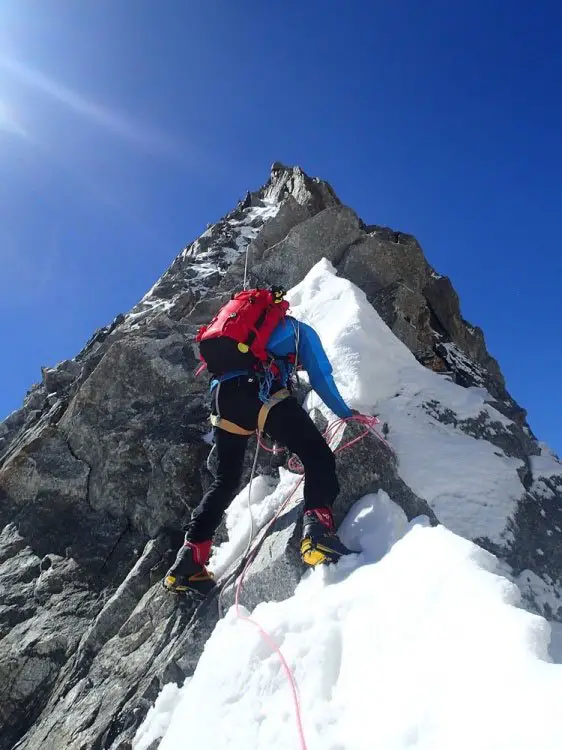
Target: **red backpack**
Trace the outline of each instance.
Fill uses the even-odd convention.
[[[254,289],[235,294],[219,311],[209,324],[200,328],[195,341],[199,343],[200,357],[211,373],[220,374],[232,371],[251,368],[258,363],[267,360],[266,346],[270,336],[276,327],[284,318],[289,307],[289,303],[283,299],[283,291],[276,289]]]

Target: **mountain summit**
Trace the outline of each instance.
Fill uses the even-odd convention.
[[[240,602],[275,632],[296,674],[309,747],[468,748],[460,705],[466,705],[474,738],[481,748],[560,747],[562,732],[546,702],[562,685],[556,645],[562,621],[562,463],[531,433],[524,411],[508,393],[498,362],[488,353],[482,331],[464,320],[452,283],[429,265],[415,237],[365,222],[341,202],[328,183],[276,162],[266,183],[184,249],[139,303],[93,335],[76,357],[42,370],[42,381],[30,389],[21,408],[0,424],[0,750],[150,750],[200,743],[208,747],[298,747],[295,732],[279,735],[291,708],[274,655],[251,639],[230,612],[214,627],[235,596],[227,574],[239,570],[251,525],[263,529],[291,490],[295,498],[268,532],[245,576]],[[284,285],[294,315],[315,327],[325,343],[338,385],[351,407],[379,417],[385,440],[370,435],[336,456],[342,490],[334,510],[349,546],[362,549],[359,559],[304,575],[297,553],[300,491],[284,457],[261,455],[251,495],[244,487],[230,508],[210,563],[223,592],[195,614],[194,604],[166,593],[159,583],[175,554],[182,528],[209,482],[207,378],[198,376],[194,334],[242,284],[246,273],[252,285]],[[302,383],[304,405],[321,425],[334,418]],[[502,731],[511,713],[529,713],[520,732]],[[378,681],[372,711],[356,685]],[[488,711],[496,693],[507,697],[494,717]],[[358,437],[358,426],[348,425],[344,438]],[[399,678],[416,689],[395,690]],[[343,444],[338,432],[331,447]]]

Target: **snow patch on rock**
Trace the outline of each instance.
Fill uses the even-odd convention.
[[[263,225],[278,213],[281,204],[264,197],[259,205],[235,211],[222,221],[206,230],[201,236],[183,250],[172,266],[174,270],[174,287],[178,293],[162,294],[163,285],[166,281],[166,273],[147,293],[126,317],[127,326],[133,326],[149,314],[167,312],[175,305],[178,294],[189,292],[199,296],[203,295],[222,278],[232,264],[245,253],[249,243],[257,237]]]

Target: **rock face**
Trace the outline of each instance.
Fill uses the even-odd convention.
[[[359,286],[395,335],[426,365],[464,386],[485,387],[495,408],[513,422],[496,424],[485,418],[460,421],[437,403],[426,406],[440,419],[522,461],[521,479],[526,491],[513,519],[513,543],[501,550],[484,538],[477,541],[497,553],[521,580],[528,605],[561,622],[562,553],[556,530],[562,528],[562,479],[525,422],[525,412],[509,397],[498,363],[488,354],[482,332],[462,319],[458,298],[449,280],[432,270],[414,237],[367,224],[340,202],[328,183],[308,177],[301,169],[274,163],[269,181],[184,249],[146,296],[130,311],[95,333],[76,358],[42,370],[42,382],[30,388],[23,405],[0,426],[0,750],[102,750],[131,748],[134,733],[163,684],[191,674],[219,614],[217,600],[208,601],[195,617],[192,604],[170,597],[157,584],[173,558],[184,524],[208,483],[206,378],[194,378],[197,361],[193,343],[194,334],[242,282],[247,249],[252,282],[295,285],[322,256],[331,261],[341,275]],[[371,437],[337,459],[343,491],[335,511],[339,519],[362,494],[382,488],[401,504],[409,518],[423,513],[435,524],[440,518],[402,480],[393,454]],[[250,607],[263,598],[279,599],[290,595],[302,572],[295,545],[299,513],[290,507],[267,538],[248,573],[243,602]],[[232,601],[232,590],[225,589],[224,602]]]

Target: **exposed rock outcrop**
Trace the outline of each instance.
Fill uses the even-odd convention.
[[[530,570],[535,577],[525,593],[529,605],[562,622],[562,607],[547,610],[536,595],[538,585],[548,588],[554,601],[561,591],[562,561],[557,529],[562,528],[562,481],[540,462],[543,451],[526,424],[524,411],[509,397],[499,366],[486,349],[483,333],[462,319],[458,298],[449,280],[432,270],[415,238],[382,227],[366,225],[322,180],[311,179],[300,169],[274,163],[269,181],[184,249],[144,298],[130,311],[96,333],[75,358],[42,371],[42,382],[32,387],[22,406],[0,425],[0,750],[125,750],[161,686],[191,674],[218,616],[217,600],[210,600],[195,618],[193,605],[168,596],[157,583],[174,556],[180,530],[209,480],[205,460],[209,450],[205,378],[194,378],[197,362],[193,341],[196,330],[242,282],[247,249],[252,282],[294,285],[323,257],[331,261],[341,275],[359,286],[396,336],[426,365],[463,386],[486,388],[491,404],[514,423],[493,422],[487,417],[462,421],[436,403],[426,404],[436,418],[521,460],[521,480],[526,490],[513,521],[513,540],[501,550],[483,538],[480,542],[500,555],[516,576]],[[337,459],[343,491],[335,511],[340,519],[359,496],[382,487],[411,517],[422,514],[435,523],[440,519],[402,480],[395,459],[382,443],[370,438]],[[248,573],[243,603],[288,596],[302,573],[295,545],[299,512],[289,507],[267,539]]]

